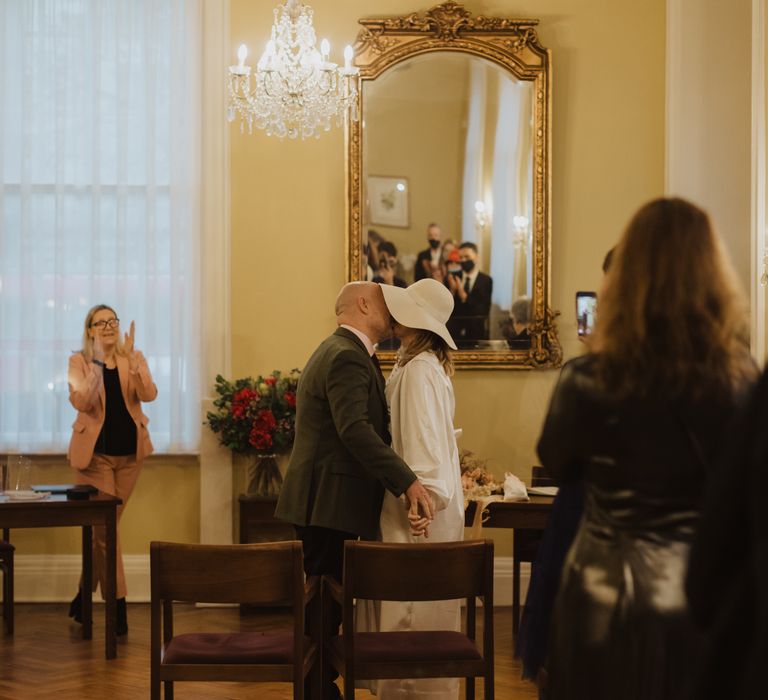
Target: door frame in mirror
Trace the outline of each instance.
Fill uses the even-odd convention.
[[[355,44],[355,65],[359,68],[362,81],[371,81],[396,64],[413,57],[439,51],[461,52],[486,59],[522,80],[534,82],[533,187],[532,267],[533,271],[531,349],[485,350],[460,350],[453,353],[456,368],[487,369],[522,369],[559,367],[562,361],[562,352],[554,321],[557,314],[550,307],[551,183],[551,58],[549,50],[540,45],[536,31],[538,21],[474,15],[460,4],[450,1],[436,6],[422,14],[414,13],[403,16],[358,20],[362,26]],[[345,131],[347,208],[346,215],[346,275],[348,281],[364,279],[362,260],[362,227],[363,175],[362,126],[365,115],[363,96],[365,92],[362,88],[358,95],[359,121],[347,123]],[[395,352],[378,352],[382,364],[394,364]]]

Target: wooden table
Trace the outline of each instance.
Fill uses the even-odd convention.
[[[488,505],[488,518],[484,523],[482,527],[514,529],[544,529],[550,513],[554,497],[544,496],[531,496],[529,502],[493,502]],[[474,519],[477,502],[471,500],[465,512],[465,523],[467,527],[471,526]]]
[[[503,528],[523,531],[527,534],[533,531],[545,529],[554,498],[546,496],[531,496],[529,502],[491,502],[487,508],[488,514],[487,519],[483,524],[483,528]],[[517,634],[520,617],[520,557],[513,555],[513,640]],[[465,524],[468,528],[473,524],[477,506],[477,502],[471,501],[465,512]],[[516,539],[524,533],[520,532],[515,534]]]
[[[295,528],[290,523],[277,519],[274,515],[277,502],[277,496],[259,496],[252,494],[239,494],[239,540],[241,544],[265,542],[285,541],[297,539]]]
[[[42,501],[10,501],[5,497],[0,497],[0,528],[24,528],[82,526],[82,564],[83,582],[82,597],[83,639],[92,639],[92,586],[88,584],[92,579],[92,526],[103,525],[106,529],[106,582],[104,594],[105,600],[105,637],[106,659],[114,659],[117,655],[116,624],[116,557],[117,507],[123,501],[111,495],[101,493],[86,500],[67,500],[66,495],[53,495]]]

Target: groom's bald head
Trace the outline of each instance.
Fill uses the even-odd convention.
[[[359,281],[345,284],[338,294],[335,305],[336,320],[338,325],[348,325],[362,331],[375,343],[391,336],[390,323],[390,315],[387,309],[380,286],[372,282]]]

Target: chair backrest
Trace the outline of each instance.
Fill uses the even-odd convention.
[[[345,542],[343,583],[345,596],[364,599],[400,601],[427,600],[443,600],[492,596],[493,578],[493,543],[490,539],[462,542],[405,544],[350,541]]]
[[[152,599],[191,602],[265,604],[280,603],[299,604],[303,597],[304,578],[302,560],[302,544],[298,540],[289,542],[237,545],[207,545],[152,542],[150,550]]]

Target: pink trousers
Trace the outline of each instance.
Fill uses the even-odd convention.
[[[122,513],[133,490],[142,465],[136,461],[135,455],[121,456],[111,456],[95,453],[87,469],[77,470],[77,483],[89,484],[104,492],[122,499],[122,505],[117,507],[117,521],[119,525]],[[104,526],[94,526],[93,531],[93,573],[92,590],[96,590],[97,584],[100,584],[102,598],[105,589],[106,551],[106,534]],[[117,537],[117,556],[116,597],[120,599],[126,597],[126,586],[119,531]]]

